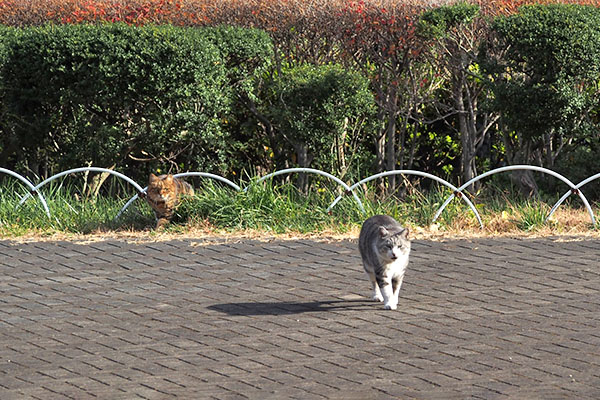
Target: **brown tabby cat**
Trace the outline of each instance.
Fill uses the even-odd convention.
[[[182,197],[187,195],[194,196],[194,191],[191,185],[184,181],[169,174],[157,176],[151,173],[146,193],[146,199],[154,211],[157,219],[156,229],[160,228],[168,224],[172,218],[176,209],[180,202]]]

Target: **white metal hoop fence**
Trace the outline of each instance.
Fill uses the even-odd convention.
[[[293,168],[277,171],[266,175],[251,184],[257,184],[279,175],[295,173],[306,173],[319,175],[328,178],[344,189],[344,195],[352,195],[361,212],[365,213],[364,207],[360,199],[355,192],[357,188],[370,181],[392,175],[412,175],[433,180],[452,190],[452,194],[447,197],[445,201],[440,207],[433,218],[432,223],[436,221],[447,206],[456,197],[461,198],[469,207],[477,219],[481,228],[483,228],[483,223],[478,211],[469,198],[465,195],[464,190],[479,180],[498,173],[520,170],[528,170],[543,173],[558,179],[567,185],[569,189],[553,206],[546,218],[547,221],[560,205],[572,194],[578,195],[587,210],[592,224],[596,224],[595,216],[589,202],[580,189],[588,183],[600,178],[600,172],[576,184],[557,172],[541,167],[526,165],[514,165],[495,169],[477,176],[459,187],[453,185],[447,181],[434,175],[414,170],[392,170],[373,175],[359,181],[350,186],[339,178],[329,173],[317,169],[307,168]],[[51,215],[45,198],[40,190],[45,185],[61,177],[80,172],[98,172],[110,174],[124,180],[133,186],[137,193],[124,205],[114,219],[118,219],[127,208],[137,199],[145,196],[147,188],[141,186],[128,176],[110,169],[95,167],[82,167],[61,172],[50,177],[35,185],[26,178],[16,172],[0,167],[0,174],[6,174],[16,179],[28,188],[29,192],[21,197],[18,206],[22,205],[28,198],[35,194],[41,203],[47,216]],[[173,175],[177,177],[197,176],[217,180],[237,191],[247,191],[249,186],[243,188],[224,177],[210,173],[200,172],[186,172]],[[341,200],[343,195],[339,195],[326,210],[330,211]]]

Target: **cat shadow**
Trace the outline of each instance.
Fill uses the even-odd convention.
[[[217,304],[207,307],[210,309],[233,316],[270,316],[289,315],[316,312],[373,310],[374,303],[365,299],[366,300],[335,300],[307,302],[255,302],[233,303]]]

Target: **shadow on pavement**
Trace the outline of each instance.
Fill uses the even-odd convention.
[[[233,303],[217,304],[207,307],[213,310],[231,315],[251,316],[264,315],[282,315],[299,314],[313,312],[339,311],[347,310],[351,311],[360,310],[372,310],[377,309],[377,304],[371,301],[366,300],[335,300],[307,302],[253,302]]]

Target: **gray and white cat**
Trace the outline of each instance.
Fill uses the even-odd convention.
[[[411,244],[408,238],[409,230],[402,227],[394,218],[384,215],[375,215],[364,222],[359,235],[359,250],[362,258],[363,266],[373,286],[374,293],[373,299],[377,301],[383,301],[385,309],[395,310],[397,308],[399,292],[408,263]]]

